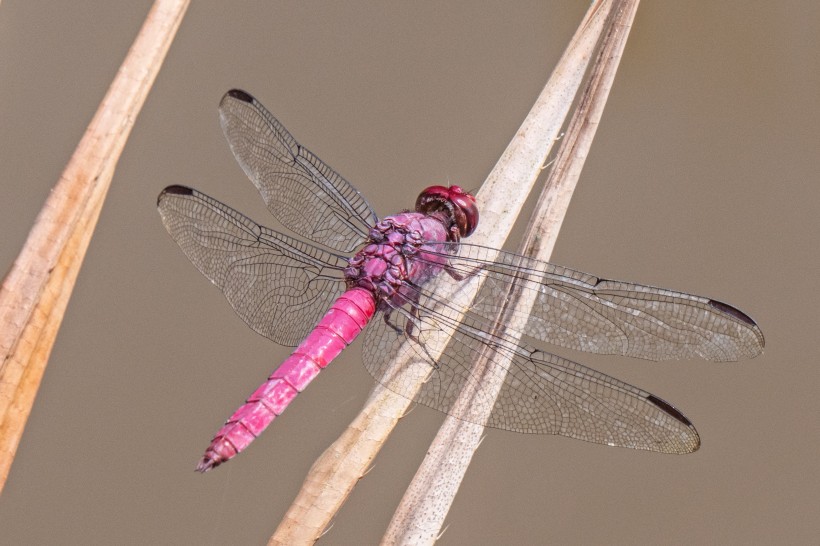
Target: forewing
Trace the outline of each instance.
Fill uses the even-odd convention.
[[[298,144],[288,131],[254,98],[242,90],[231,90],[223,98],[219,107],[220,121],[226,138],[238,162],[261,194],[270,212],[284,225],[299,235],[341,252],[350,252],[363,242],[370,228],[376,221],[376,215],[363,197],[352,185],[304,147]]]
[[[603,279],[567,268],[513,254],[474,245],[445,243],[439,245],[440,254],[450,255],[451,270],[456,274],[481,276],[486,280],[470,311],[489,321],[494,321],[506,303],[511,284],[536,293],[535,303],[527,318],[524,333],[536,339],[571,349],[603,354],[616,354],[652,360],[666,360],[699,357],[715,361],[731,361],[758,356],[764,347],[764,337],[758,325],[743,312],[727,304],[704,297],[633,283]],[[497,252],[493,261],[486,258]]]
[[[492,326],[479,316],[468,313],[463,322],[458,322],[458,311],[422,296],[418,317],[394,310],[387,321],[373,320],[367,330],[364,348],[364,361],[369,372],[387,387],[401,395],[448,414],[461,391],[468,386],[476,392],[470,410],[492,408],[487,423],[470,411],[457,417],[491,427],[525,433],[555,434],[601,444],[670,453],[689,453],[699,448],[699,437],[695,429],[682,413],[658,397],[611,377],[566,359],[519,344],[513,337],[488,334]],[[397,383],[395,375],[387,373],[391,359],[408,357],[427,362],[430,367],[430,376],[417,393],[413,382]],[[490,347],[494,348],[491,364],[482,375],[475,375],[473,367]],[[440,357],[434,359],[426,348],[442,337],[451,337],[446,349]],[[488,390],[489,378],[504,381],[497,399]],[[508,374],[500,363],[503,358],[511,361]],[[438,304],[436,312],[431,311],[433,304]],[[414,325],[408,329],[408,320]]]
[[[203,274],[221,289],[236,312],[253,330],[282,345],[294,346],[302,340],[345,288],[341,272],[346,263],[343,258],[314,246],[263,227],[238,212],[200,192],[183,186],[169,186],[158,196],[158,209],[167,230],[186,255]]]

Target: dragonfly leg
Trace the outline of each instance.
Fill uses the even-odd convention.
[[[420,333],[422,323],[421,319],[419,302],[421,293],[418,287],[413,286],[417,289],[412,292],[412,296],[405,296],[405,302],[411,306],[409,310],[404,307],[394,307],[384,313],[384,317],[385,323],[399,334],[403,334],[411,340],[422,353],[432,370],[439,370],[439,364],[428,351],[424,343],[416,333],[417,329]],[[399,327],[391,318],[393,312],[401,313],[405,317],[406,321],[404,328]]]
[[[414,334],[415,325],[419,320],[419,312],[418,303],[420,295],[419,291],[415,290],[412,296],[405,301],[410,304],[410,312],[403,307],[394,307],[383,313],[385,323],[400,335],[404,333],[408,338],[417,343],[420,343],[419,337]],[[392,320],[392,312],[402,313],[406,319],[406,323],[404,327],[400,327],[397,323]]]
[[[420,344],[418,337],[413,334],[414,325],[416,325],[420,320],[419,307],[419,303],[421,292],[417,286],[413,285],[414,289],[415,288],[408,299],[408,303],[410,304],[410,310],[408,316],[408,320],[405,327],[405,335],[413,341]]]
[[[481,264],[463,273],[456,270],[452,265],[448,263],[443,269],[450,277],[457,281],[462,281],[472,277],[478,273],[482,268]]]
[[[395,322],[391,320],[391,316],[395,308],[390,310],[383,313],[383,319],[386,324],[398,334],[402,334],[402,328],[399,327]]]

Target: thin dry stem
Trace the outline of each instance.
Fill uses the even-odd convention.
[[[519,251],[526,256],[548,261],[554,247],[558,233],[602,114],[638,3],[638,0],[619,2],[608,21],[600,50],[583,95],[570,124]],[[481,441],[484,427],[455,417],[448,417],[428,450],[427,455],[398,508],[383,540],[387,544],[432,544],[439,535],[447,513],[474,453]],[[454,415],[465,415],[469,412],[471,421],[476,421],[476,412],[485,407],[472,404],[473,397],[497,396],[503,383],[502,378],[488,370],[510,362],[490,349],[485,356],[474,364],[473,373],[479,380],[471,383],[478,389],[465,388],[454,406]],[[499,317],[497,323],[507,329],[505,336],[522,329],[514,317],[526,317],[536,295],[519,292],[509,294],[510,312]],[[489,419],[489,407],[482,419]]]
[[[471,236],[471,243],[500,248],[509,233],[521,208],[537,178],[570,108],[598,40],[610,6],[609,2],[596,2],[590,8],[579,29],[531,111],[477,195],[483,220],[476,233]],[[368,467],[395,424],[412,402],[378,385],[363,410],[340,438],[325,451],[312,467],[299,494],[268,544],[311,544],[318,538]],[[391,369],[397,380],[408,381],[407,376],[413,377],[420,388],[429,371],[429,365],[409,358],[396,358]],[[460,300],[465,307],[480,287],[475,283],[462,283],[458,294],[441,298],[452,303]],[[434,355],[447,344],[443,339],[439,347],[426,346],[426,353]]]
[[[80,267],[96,223],[118,159],[188,5],[188,0],[157,0],[99,108],[62,175],[40,212],[22,250],[0,287],[0,436],[0,491],[5,483]]]

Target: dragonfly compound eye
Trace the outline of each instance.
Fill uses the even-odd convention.
[[[478,225],[479,215],[474,196],[464,191],[461,187],[454,185],[449,187],[439,186],[431,186],[422,191],[416,202],[416,211],[428,214],[441,210],[447,210],[451,216],[454,223],[458,230],[461,237],[466,237],[472,234]]]

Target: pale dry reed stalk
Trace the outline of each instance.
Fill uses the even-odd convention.
[[[153,83],[189,3],[189,0],[157,0],[104,98],[70,160],[39,214],[20,253],[0,286],[0,436],[0,491],[4,486],[81,265],[119,158],[138,114]]]

